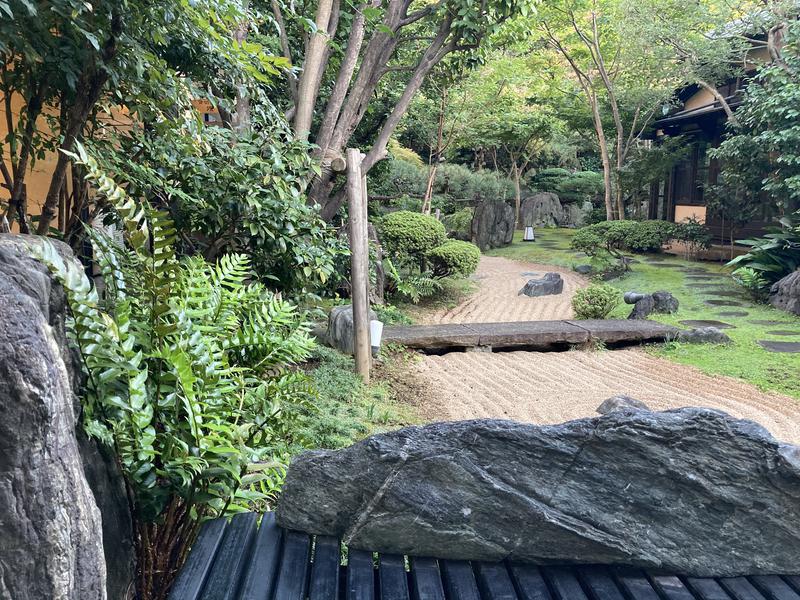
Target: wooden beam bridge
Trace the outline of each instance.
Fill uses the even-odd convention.
[[[413,349],[436,352],[468,349],[521,349],[542,350],[561,349],[571,346],[597,342],[612,346],[664,341],[676,332],[678,328],[647,320],[606,319],[602,320],[565,320],[451,324],[385,327],[383,337],[383,343],[397,343]]]

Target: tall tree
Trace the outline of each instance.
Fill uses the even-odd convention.
[[[556,0],[544,6],[538,15],[537,27],[549,48],[567,64],[590,111],[603,166],[605,207],[608,219],[625,219],[624,195],[618,181],[618,174],[625,164],[630,151],[663,103],[671,94],[674,84],[669,73],[664,71],[650,55],[635,51],[627,36],[622,35],[622,25],[630,17],[617,0]]]

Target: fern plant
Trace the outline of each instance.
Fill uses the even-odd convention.
[[[442,289],[442,283],[427,273],[401,275],[390,259],[384,258],[384,267],[390,283],[390,290],[409,300],[414,304],[418,304],[421,299],[433,296]]]
[[[307,378],[291,366],[307,358],[314,344],[293,306],[254,282],[247,255],[225,255],[213,266],[198,258],[177,259],[173,249],[176,233],[168,214],[129,197],[80,146],[74,159],[82,165],[122,232],[122,243],[96,230],[88,231],[105,288],[100,294],[77,264],[65,262],[50,244],[39,245],[38,256],[64,285],[72,314],[70,332],[80,351],[88,380],[83,395],[83,422],[87,433],[113,448],[124,477],[136,526],[138,598],[164,598],[202,519],[241,510],[267,501],[282,478],[282,463],[314,396]]]

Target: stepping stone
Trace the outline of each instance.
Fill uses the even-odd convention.
[[[775,341],[759,340],[758,342],[762,347],[771,352],[786,353],[800,353],[800,342],[791,342]]]
[[[747,323],[758,325],[770,325],[768,326],[777,325],[789,325],[789,323],[783,321],[773,320],[751,320]]]
[[[713,291],[714,288],[721,290],[727,289],[725,285],[724,284],[716,283],[700,282],[696,282],[692,281],[685,284],[688,287],[694,289],[705,289]]]
[[[650,265],[651,266],[659,268],[669,268],[682,269],[683,265],[671,263],[649,263]]]
[[[722,311],[716,314],[722,317],[743,317],[748,315],[750,313],[743,311]]]
[[[740,307],[745,306],[743,303],[735,301],[727,300],[722,300],[712,299],[710,300],[705,300],[704,303],[711,306],[733,306]]]
[[[655,262],[662,261],[666,260],[667,256],[657,255],[648,255],[646,260],[649,262],[653,261]]]
[[[731,297],[742,298],[742,292],[734,290],[726,290],[709,290],[702,293],[710,296],[723,297]]]
[[[708,273],[708,270],[704,268],[700,267],[697,267],[693,268],[688,268],[684,269],[684,272],[690,274],[703,274]]]
[[[800,336],[800,331],[782,330],[774,330],[770,331],[765,332],[770,335],[785,336]]]
[[[736,326],[731,324],[720,321],[714,320],[681,320],[680,323],[689,327],[714,327],[718,329],[729,329],[736,328]]]

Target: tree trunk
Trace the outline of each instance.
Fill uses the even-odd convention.
[[[521,208],[521,196],[520,175],[520,171],[517,159],[513,154],[511,154],[512,164],[512,171],[515,195],[515,228],[520,228],[521,226],[520,218]]]
[[[233,129],[238,133],[247,132],[250,128],[250,102],[248,92],[245,85],[240,83],[236,85],[235,100],[235,113],[232,121]],[[245,20],[239,24],[233,33],[233,40],[241,47],[246,39],[249,28],[249,22]],[[243,10],[247,11],[248,1],[243,2]]]
[[[333,0],[320,0],[315,20],[316,30],[309,41],[302,73],[298,87],[298,99],[295,112],[294,129],[296,139],[307,139],[310,131],[317,92],[316,86],[325,56],[325,51],[328,39],[327,31],[333,6]]]
[[[422,209],[423,214],[430,214],[432,193],[436,174],[440,160],[440,156],[443,151],[443,137],[447,98],[447,89],[442,92],[440,100],[436,139],[435,144],[429,155],[429,165],[430,169]]]
[[[601,116],[599,111],[597,95],[591,94],[589,100],[591,106],[595,130],[597,137],[600,150],[603,169],[604,189],[604,198],[606,210],[606,216],[607,220],[614,220],[614,205],[612,199],[611,163]]]

